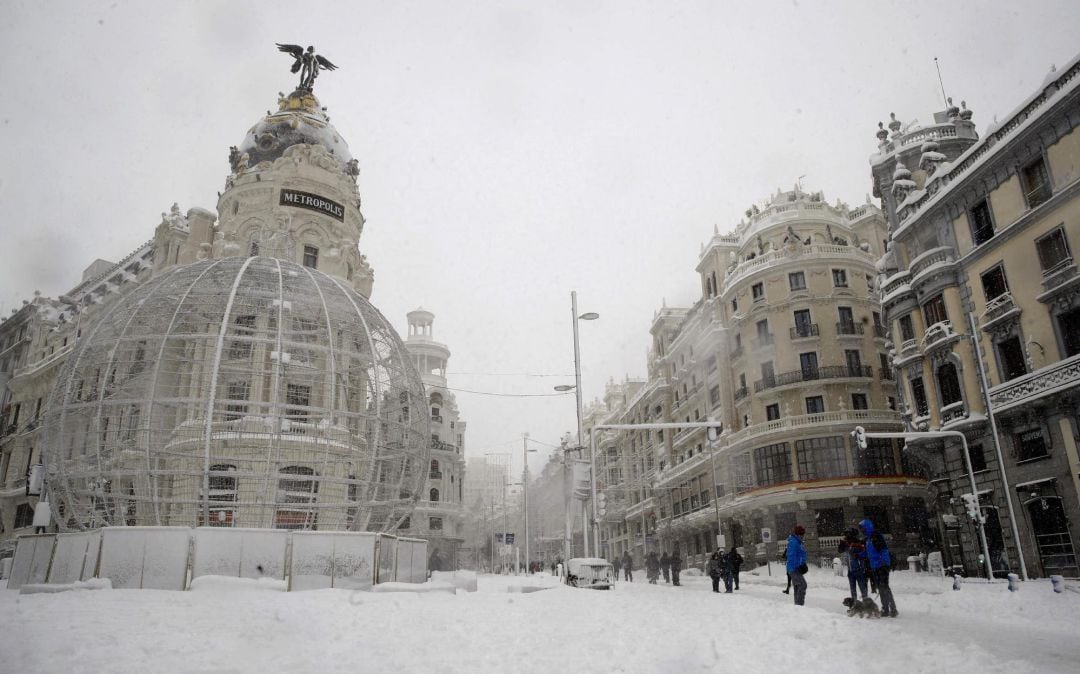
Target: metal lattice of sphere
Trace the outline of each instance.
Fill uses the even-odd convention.
[[[297,529],[391,531],[410,514],[424,484],[429,452],[429,415],[422,381],[393,327],[367,300],[339,280],[298,264],[268,257],[233,257],[177,267],[102,308],[94,321],[87,325],[57,380],[44,422],[47,485],[55,518],[65,530],[107,525],[202,525]]]

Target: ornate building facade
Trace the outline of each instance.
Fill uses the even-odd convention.
[[[1080,575],[1076,554],[1080,541],[1074,522],[1080,518],[1080,317],[1080,281],[1074,256],[1080,242],[1080,58],[1055,71],[1009,115],[978,139],[966,104],[937,115],[934,125],[904,132],[896,122],[878,131],[879,150],[871,159],[875,193],[883,198],[889,218],[891,248],[879,265],[885,274],[882,302],[893,339],[892,362],[898,374],[907,424],[914,430],[958,430],[966,435],[994,573],[1018,571],[1021,552],[1030,576]],[[965,512],[963,497],[972,495],[967,463],[958,442],[909,440],[909,451],[921,454],[933,477],[933,492],[951,563],[976,573],[981,553],[977,529]]]
[[[936,535],[927,525],[927,481],[922,470],[906,461],[898,443],[876,440],[864,451],[855,446],[849,434],[857,424],[870,430],[895,431],[901,428],[895,384],[886,354],[887,332],[880,313],[875,262],[884,251],[887,229],[883,212],[870,204],[853,208],[795,188],[752,207],[732,234],[716,235],[701,250],[698,266],[703,297],[691,308],[663,307],[654,315],[647,381],[608,388],[604,409],[623,423],[720,421],[720,433],[697,429],[623,431],[602,436],[597,458],[610,503],[603,537],[615,555],[626,549],[639,556],[644,549],[677,549],[688,563],[702,565],[720,533],[748,559],[763,562],[782,551],[794,523],[806,526],[808,550],[831,557],[843,530],[867,515],[889,535],[897,556],[930,546]]]

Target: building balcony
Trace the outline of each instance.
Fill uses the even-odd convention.
[[[963,401],[959,401],[943,407],[940,411],[940,421],[942,428],[956,421],[967,418],[968,412]]]
[[[736,265],[724,278],[724,287],[730,288],[756,272],[787,262],[799,261],[807,259],[854,259],[872,266],[876,261],[874,256],[856,247],[831,244],[815,244],[801,247],[801,256],[794,257],[785,249],[773,250]],[[767,212],[779,212],[786,206],[796,207],[800,204],[785,205],[774,207]],[[816,219],[821,217],[818,212],[810,216]],[[803,208],[814,204],[802,204]]]
[[[836,323],[836,332],[838,336],[862,336],[864,333],[864,327],[862,324],[853,321],[849,322],[844,321]]]
[[[749,395],[749,391],[747,387],[742,387],[735,390],[734,395],[734,401],[738,402],[744,399]]]
[[[1040,302],[1049,303],[1059,296],[1074,292],[1080,287],[1080,275],[1072,258],[1068,258],[1052,268],[1043,272],[1043,279],[1042,283],[1044,290],[1037,298]]]
[[[790,339],[805,339],[819,336],[819,326],[815,323],[809,323],[798,325],[789,329]]]
[[[962,336],[955,332],[950,320],[944,320],[936,323],[928,327],[925,332],[922,339],[921,345],[924,352],[934,351],[934,350],[945,347],[954,342],[958,341]]]
[[[458,448],[456,445],[439,440],[432,440],[431,445],[432,450],[458,454]]]
[[[443,422],[443,417],[440,415],[432,415],[431,418],[432,423],[442,424]]]
[[[955,257],[952,247],[943,246],[929,250],[913,259],[909,267],[912,287],[917,286],[934,274],[945,271],[950,271],[956,263]]]
[[[873,332],[875,339],[887,340],[889,337],[888,332],[885,326],[881,324],[875,324],[873,327]]]
[[[994,326],[1009,322],[1020,315],[1021,310],[1015,303],[1011,293],[1005,293],[987,302],[986,307],[982,315],[981,324],[981,328],[985,331],[990,331]]]
[[[755,394],[769,389],[781,387],[804,382],[826,379],[849,378],[871,378],[873,375],[871,366],[860,366],[839,365],[837,366],[825,366],[814,368],[808,368],[779,374],[771,377],[756,381],[754,385]]]
[[[905,270],[899,272],[888,278],[883,282],[881,292],[881,304],[885,306],[897,301],[913,293],[910,285],[911,273]]]
[[[763,436],[816,426],[821,426],[833,424],[854,426],[858,425],[881,424],[898,425],[902,422],[900,413],[888,410],[845,410],[784,417],[776,420],[751,425],[726,436],[726,445],[730,447],[748,440],[759,438]]]
[[[443,476],[442,472],[438,470],[429,471],[429,479],[436,480],[441,480]]]
[[[989,395],[993,411],[997,413],[1016,407],[1053,394],[1080,387],[1080,354],[1001,384],[990,389]]]

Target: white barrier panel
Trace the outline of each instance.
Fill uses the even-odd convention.
[[[398,539],[394,536],[385,534],[377,534],[377,570],[375,582],[377,583],[394,582],[396,579],[395,575],[396,565],[396,556]]]
[[[188,551],[191,530],[186,527],[107,527],[102,530],[102,540],[99,576],[110,580],[114,589],[130,588],[184,590],[186,583]]]
[[[427,541],[421,539],[399,538],[397,545],[396,582],[423,583],[427,581]]]
[[[47,582],[51,584],[70,584],[81,580],[85,564],[88,546],[91,538],[91,532],[58,533]]]
[[[289,591],[318,589],[322,588],[369,589],[373,585],[376,535],[369,533],[339,532],[295,532],[292,537],[291,569]]]
[[[47,577],[56,536],[55,534],[39,534],[37,535],[26,535],[18,537],[16,550],[7,586],[8,589],[16,589],[25,584],[37,584],[44,583]]]
[[[98,562],[100,557],[101,543],[101,529],[97,529],[87,532],[88,540],[86,554],[84,561],[81,578],[82,581],[87,581],[93,578],[97,577]]]
[[[268,577],[284,581],[286,550],[288,539],[288,532],[284,530],[272,530],[218,527],[197,527],[195,531],[195,548],[192,569],[192,578],[208,575],[251,578]]]

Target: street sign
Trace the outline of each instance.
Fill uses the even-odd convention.
[[[505,543],[508,545],[513,545],[515,540],[515,533],[505,533]]]
[[[761,539],[762,543],[768,543],[772,542],[772,533],[770,528],[761,528]]]
[[[725,537],[723,533],[717,533],[716,539],[717,549],[722,550],[726,549],[726,542]]]

